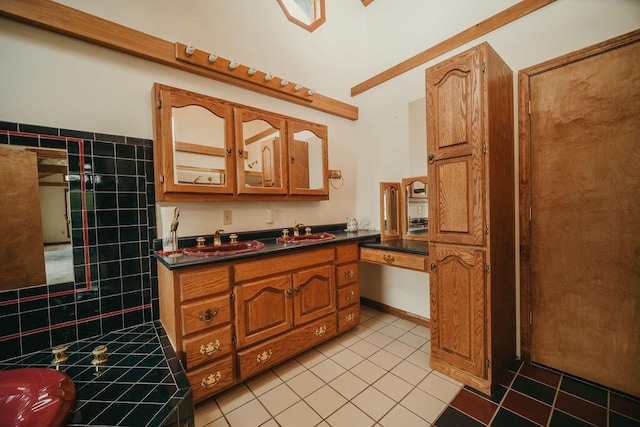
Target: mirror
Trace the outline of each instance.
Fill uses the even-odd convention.
[[[401,239],[400,226],[400,201],[401,203],[400,187],[400,183],[380,182],[380,198],[381,202],[380,207],[380,227],[381,241]]]
[[[232,194],[235,183],[233,174],[233,132],[232,107],[225,103],[210,97],[154,83],[154,161],[157,180],[157,201],[164,201],[164,193],[197,193],[202,194],[213,193]]]
[[[418,176],[420,177],[402,178],[402,229],[402,239],[428,241],[428,209],[427,176]]]
[[[229,183],[228,174],[230,169],[227,165],[226,124],[225,109],[209,108],[199,105],[191,105],[177,106],[173,105],[171,109],[172,113],[174,176],[174,184],[223,188],[227,188]]]
[[[238,193],[286,194],[287,190],[285,181],[287,164],[285,160],[285,140],[284,135],[285,121],[280,118],[242,109],[235,109],[236,127],[237,166],[238,178]]]
[[[291,189],[290,194],[317,194],[328,195],[328,164],[327,131],[326,127],[307,123],[289,122],[289,181]]]
[[[89,287],[90,277],[86,239],[87,216],[85,206],[85,175],[80,166],[84,164],[81,146],[82,141],[68,138],[68,144],[79,156],[72,156],[78,160],[70,169],[67,150],[9,145],[0,145],[0,184],[3,196],[1,205],[2,218],[0,254],[4,261],[0,265],[0,290],[5,290],[42,285],[73,283]]]

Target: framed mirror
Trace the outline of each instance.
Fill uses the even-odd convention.
[[[11,144],[0,146],[0,185],[3,196],[0,205],[3,220],[0,226],[1,245],[0,253],[5,261],[0,266],[0,291],[43,285],[60,285],[72,292],[90,288],[91,270],[89,266],[87,205],[88,199],[86,188],[87,183],[84,168],[83,141],[70,138],[63,138],[46,135],[52,146],[68,146],[70,154],[64,149],[53,149]],[[11,137],[26,135],[17,132]]]
[[[381,240],[394,240],[401,239],[401,229],[400,206],[401,200],[400,183],[384,182],[380,182],[380,230]]]
[[[328,195],[328,153],[327,130],[325,126],[293,121],[288,121],[288,128],[289,181],[290,189],[290,194],[307,195]]]
[[[401,205],[402,209],[401,217],[402,223],[402,238],[409,240],[428,240],[428,203],[427,176],[417,176],[419,177],[402,178],[402,201]]]
[[[158,163],[156,170],[159,180],[161,193],[215,193],[232,194],[234,189],[233,134],[232,107],[222,102],[218,102],[213,98],[178,89],[156,84],[154,88],[154,96],[157,101],[154,119],[155,141],[157,145]]]
[[[285,119],[259,112],[236,108],[234,112],[236,136],[236,147],[237,151],[236,162],[238,193],[259,194],[287,194],[286,180],[287,174],[285,127]]]

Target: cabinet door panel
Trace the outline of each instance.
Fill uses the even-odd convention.
[[[473,50],[443,63],[428,69],[426,73],[427,105],[428,110],[427,121],[427,135],[428,153],[434,156],[434,160],[472,154],[482,142],[482,111],[481,104],[482,88],[481,53],[477,50]]]
[[[334,312],[335,312],[335,290],[334,267],[330,265],[294,272],[294,292],[295,296],[294,317],[294,323],[298,325]]]
[[[436,360],[453,365],[473,375],[486,378],[486,280],[484,271],[485,255],[484,250],[468,249],[436,244],[430,247],[430,256],[432,262],[430,278],[432,357]]]
[[[476,156],[464,156],[438,161],[430,166],[430,182],[429,225],[430,241],[438,242],[477,245],[482,245],[484,241],[484,227],[483,192],[481,164]]]
[[[236,334],[239,348],[245,346],[290,329],[293,325],[292,312],[292,292],[291,279],[290,275],[285,275],[237,286],[235,288]]]

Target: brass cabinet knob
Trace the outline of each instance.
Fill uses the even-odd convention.
[[[263,364],[267,362],[271,357],[273,352],[271,351],[273,350],[265,350],[257,355],[256,359],[258,363]]]
[[[221,374],[218,370],[215,374],[211,374],[208,376],[202,379],[201,383],[202,387],[207,388],[211,388],[215,386],[219,381],[221,378]]]
[[[204,313],[200,314],[199,319],[204,322],[207,323],[211,322],[213,319],[218,313],[218,309],[217,307],[212,309],[207,309]]]
[[[354,276],[354,271],[352,270],[348,270],[344,272],[344,275],[345,279],[352,279]]]
[[[347,301],[348,301],[352,300],[355,294],[355,292],[354,291],[350,291],[349,293],[345,295],[346,302]]]
[[[204,344],[201,345],[200,349],[200,353],[204,355],[210,356],[218,350],[220,346],[220,344],[219,340],[214,341],[216,342],[211,342]]]
[[[437,265],[435,263],[431,263],[430,265],[430,269],[433,273],[434,272],[437,270]]]
[[[434,154],[429,154],[428,156],[428,160],[430,164],[434,163],[435,159],[435,158]]]

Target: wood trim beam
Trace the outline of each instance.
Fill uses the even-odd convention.
[[[557,0],[523,0],[518,3],[463,31],[449,38],[378,74],[351,88],[351,94],[352,97],[360,94],[374,87],[400,75],[414,68],[465,44],[523,17],[543,7],[556,1]]]
[[[311,102],[283,93],[188,63],[176,59],[174,43],[153,36],[113,22],[49,0],[0,0],[0,16],[25,23],[57,33],[164,65],[226,83],[269,96],[351,120],[358,120],[358,107],[315,93]]]
[[[261,139],[267,136],[275,133],[279,133],[279,129],[269,128],[250,137],[245,140],[245,146],[260,140]]]

